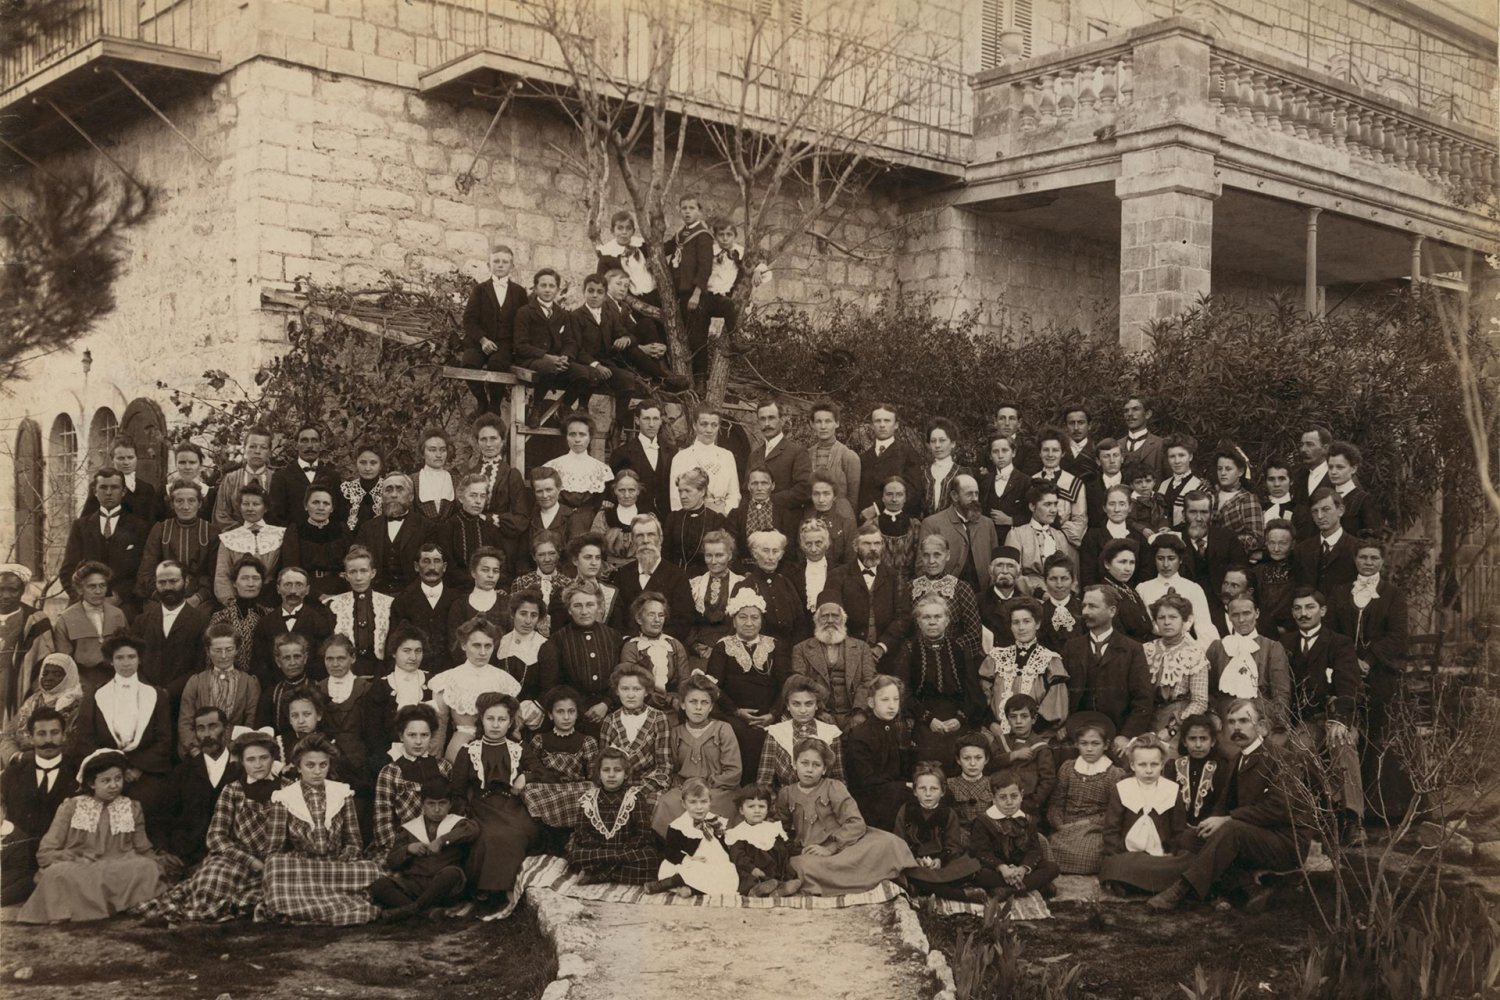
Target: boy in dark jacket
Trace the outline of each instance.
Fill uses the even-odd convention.
[[[469,845],[480,831],[477,822],[450,812],[450,792],[447,778],[433,778],[423,782],[421,790],[422,814],[402,825],[399,839],[385,860],[392,873],[376,880],[370,887],[370,896],[382,909],[381,919],[385,921],[405,920],[436,905],[458,901],[465,887],[465,863]]]
[[[1034,817],[1028,816],[1022,809],[1022,787],[1014,771],[1001,771],[992,775],[993,805],[980,814],[972,826],[969,850],[982,866],[972,881],[988,890],[993,898],[1001,899],[1050,886],[1060,873],[1058,866],[1045,858]]]

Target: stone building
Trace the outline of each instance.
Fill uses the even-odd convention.
[[[895,168],[831,234],[841,245],[875,248],[852,257],[810,240],[781,262],[765,297],[807,304],[895,287],[934,295],[943,308],[974,309],[998,331],[1060,323],[1136,342],[1142,325],[1209,291],[1296,288],[1315,312],[1332,290],[1462,271],[1465,251],[1493,245],[1495,222],[1457,205],[1457,190],[1495,185],[1495,9],[1471,0],[881,0],[871,8],[891,24],[920,23],[900,38],[900,71],[923,81],[928,100],[894,121],[877,154]],[[40,360],[0,406],[0,541],[24,563],[53,566],[84,490],[76,469],[99,463],[118,428],[147,443],[141,472],[162,478],[163,384],[191,386],[208,366],[247,374],[281,348],[284,317],[262,299],[302,275],[354,286],[381,276],[479,267],[490,236],[513,245],[523,274],[548,264],[575,278],[593,269],[578,179],[559,152],[573,141],[565,122],[543,99],[517,99],[484,140],[502,92],[511,82],[556,83],[558,55],[516,0],[61,0],[77,10],[63,27],[0,56],[0,189],[20,183],[28,170],[104,159],[160,192],[160,210],[130,235],[132,259],[117,287],[118,309],[74,351]],[[754,11],[779,23],[817,25],[819,0],[703,0],[679,89],[701,117],[723,113],[720,85]],[[713,200],[727,188],[707,157],[690,155],[683,176]],[[620,31],[629,32],[648,0],[605,0]],[[462,192],[454,179],[471,168],[478,182]]]

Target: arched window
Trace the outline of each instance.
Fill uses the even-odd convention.
[[[46,569],[50,574],[60,565],[71,525],[77,515],[80,481],[87,475],[80,463],[78,433],[69,415],[61,414],[54,420],[49,437],[47,455],[46,534]]]
[[[24,419],[19,426],[15,448],[15,561],[31,569],[34,574],[41,574],[43,567],[45,520],[44,495],[46,480],[41,431],[39,426],[34,420]]]
[[[88,441],[88,471],[91,472],[109,465],[111,460],[111,448],[119,430],[119,423],[113,411],[107,407],[100,407],[95,412],[90,425]]]
[[[160,406],[153,401],[145,398],[137,398],[128,405],[121,419],[120,434],[127,436],[135,443],[137,451],[137,475],[148,482],[159,485],[165,484],[168,462],[165,453],[165,420]]]

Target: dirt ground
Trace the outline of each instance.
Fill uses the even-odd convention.
[[[144,927],[131,917],[71,927],[30,927],[9,923],[0,928],[0,996],[17,1000],[167,1000],[215,1000],[227,995],[232,1000],[298,1000],[357,997],[361,1000],[454,996],[472,1000],[536,1000],[556,973],[556,960],[529,907],[502,923],[461,922],[436,926],[423,920],[394,925],[347,928],[307,928],[252,924],[246,921],[168,930]],[[17,979],[17,970],[31,969],[30,979]]]
[[[1091,1000],[1182,1000],[1181,984],[1191,983],[1195,964],[1210,970],[1241,971],[1250,985],[1250,996],[1272,998],[1289,995],[1311,932],[1321,927],[1308,890],[1294,879],[1279,886],[1266,909],[1256,915],[1237,911],[1221,912],[1198,904],[1164,915],[1148,909],[1141,901],[1052,904],[1054,920],[1019,924],[1022,966],[1032,984],[1038,982],[1043,964],[1083,965],[1080,987]],[[952,961],[957,932],[978,928],[978,917],[922,914],[922,922],[931,943]],[[1036,996],[1027,987],[1015,1000]]]

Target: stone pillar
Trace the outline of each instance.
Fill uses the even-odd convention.
[[[1126,152],[1122,157],[1122,172],[1116,183],[1116,195],[1121,201],[1120,302],[1119,338],[1124,347],[1134,351],[1146,347],[1145,330],[1153,322],[1179,315],[1210,291],[1213,203],[1223,189],[1214,175],[1214,154],[1188,145],[1168,145]]]

